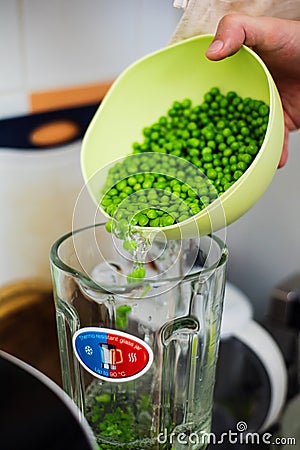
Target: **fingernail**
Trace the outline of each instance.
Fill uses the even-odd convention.
[[[223,41],[219,40],[216,40],[212,42],[208,49],[209,52],[217,52],[222,49],[223,45],[224,45]]]

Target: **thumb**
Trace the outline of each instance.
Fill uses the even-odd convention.
[[[276,18],[266,17],[256,17],[234,14],[228,14],[221,19],[218,25],[215,36],[211,44],[206,53],[207,59],[216,60],[220,60],[237,52],[243,44],[254,48],[260,54],[281,50],[283,44],[282,39],[283,34],[277,32],[288,26],[285,20]]]

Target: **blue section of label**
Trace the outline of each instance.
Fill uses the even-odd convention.
[[[74,338],[74,344],[77,355],[80,361],[92,371],[104,377],[109,377],[109,372],[108,367],[105,367],[105,355],[104,353],[105,347],[108,347],[107,342],[107,332],[98,332],[82,331]]]

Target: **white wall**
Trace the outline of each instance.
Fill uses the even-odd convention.
[[[255,306],[256,316],[260,317],[266,310],[270,293],[273,287],[288,276],[295,273],[300,273],[300,175],[300,130],[291,134],[288,164],[283,168],[278,170],[270,186],[255,206],[236,222],[228,227],[227,234],[227,242],[230,253],[228,276],[230,280],[241,288],[248,295]]]
[[[36,91],[75,86],[114,79],[127,65],[142,56],[167,44],[183,11],[173,8],[173,0],[0,0],[0,57],[1,61],[0,82],[0,119],[28,112],[28,94]]]

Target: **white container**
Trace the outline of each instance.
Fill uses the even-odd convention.
[[[61,146],[35,150],[0,148],[0,240],[1,246],[0,269],[0,285],[13,280],[28,278],[38,278],[50,280],[49,251],[52,243],[61,235],[71,230],[73,210],[79,193],[83,185],[80,166],[80,153],[81,139],[70,144]]]

